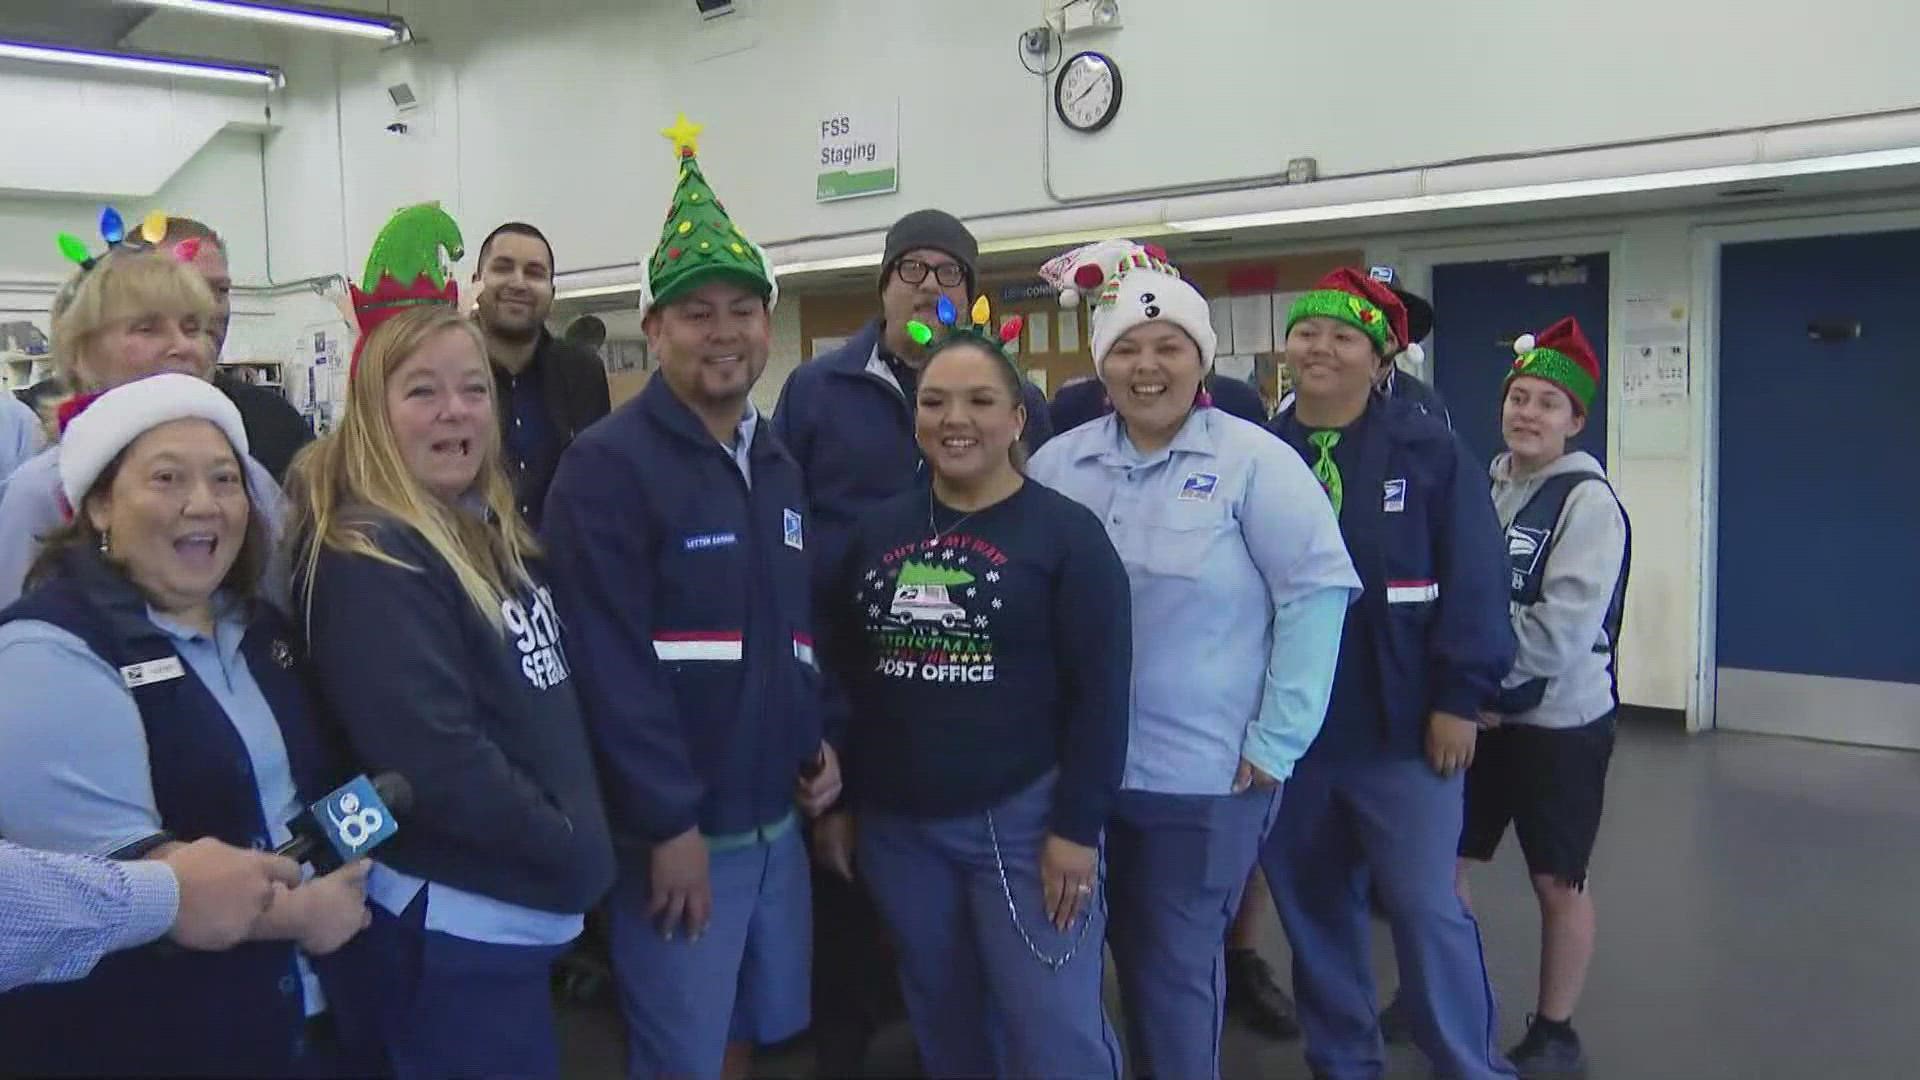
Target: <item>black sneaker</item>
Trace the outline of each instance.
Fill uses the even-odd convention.
[[[1226,955],[1227,1012],[1258,1033],[1274,1040],[1284,1041],[1298,1038],[1302,1033],[1296,1017],[1294,1001],[1278,986],[1271,968],[1253,949],[1227,949]]]
[[[1407,1044],[1413,1042],[1413,1024],[1403,995],[1397,990],[1395,995],[1379,1016],[1379,1024],[1384,1041],[1391,1045]]]
[[[1569,1023],[1557,1024],[1529,1015],[1527,1035],[1508,1054],[1509,1061],[1525,1080],[1583,1080],[1587,1075],[1587,1063],[1578,1037]]]

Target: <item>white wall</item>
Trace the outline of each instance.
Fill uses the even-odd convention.
[[[196,152],[180,161],[179,166],[150,196],[112,200],[130,228],[136,228],[148,211],[155,208],[204,220],[222,232],[237,281],[258,282],[265,261],[266,235],[259,171],[261,136],[231,128],[214,134]],[[58,232],[67,231],[87,242],[95,253],[106,250],[97,228],[103,201],[96,196],[13,196],[0,196],[0,315],[11,318],[43,315],[55,289],[76,268],[59,254],[55,239]]]
[[[389,135],[382,77],[400,54],[300,37],[278,55],[292,83],[270,155],[270,201],[292,216],[275,236],[276,276],[313,274],[362,257],[384,216],[406,202],[438,197],[475,234],[510,216],[534,220],[553,237],[562,270],[632,263],[652,246],[674,173],[666,145],[654,133],[680,109],[709,126],[701,150],[709,175],[747,231],[767,245],[879,230],[906,209],[938,204],[973,219],[1050,209],[1041,148],[1047,89],[1018,66],[1015,40],[1041,17],[1039,0],[817,0],[808,4],[743,0],[749,20],[730,29],[702,28],[689,2],[598,0],[532,5],[510,0],[393,0],[430,45],[418,75],[430,102],[406,136]],[[1830,0],[1821,25],[1874,28],[1847,36],[1847,49],[1807,49],[1799,14],[1733,0],[1623,0],[1603,6],[1506,1],[1477,5],[1382,0],[1339,35],[1296,7],[1263,0],[1217,0],[1201,6],[1131,0],[1124,30],[1087,41],[1121,63],[1127,89],[1119,121],[1096,137],[1052,131],[1051,184],[1062,199],[1137,197],[1159,185],[1214,185],[1283,171],[1289,157],[1314,156],[1329,177],[1476,158],[1813,120],[1920,105],[1920,71],[1900,51],[1920,31],[1920,7],[1898,0]],[[818,205],[811,194],[817,120],[830,109],[900,101],[902,190],[898,195]],[[206,24],[157,14],[141,32],[157,41]],[[337,125],[323,83],[338,69]],[[1330,184],[1300,192],[1307,201],[1342,189]],[[1119,214],[1152,221],[1151,202]],[[983,236],[1019,228],[983,219]]]

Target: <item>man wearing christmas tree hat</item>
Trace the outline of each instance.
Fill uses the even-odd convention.
[[[1261,858],[1293,955],[1294,988],[1310,1066],[1316,1075],[1338,1080],[1380,1077],[1386,1068],[1369,965],[1368,883],[1377,891],[1393,934],[1402,990],[1417,1041],[1439,1075],[1468,1080],[1515,1076],[1492,1042],[1498,1026],[1476,923],[1454,892],[1455,854],[1462,827],[1464,772],[1472,761],[1479,715],[1493,700],[1516,655],[1499,524],[1480,470],[1442,420],[1382,391],[1380,374],[1410,338],[1405,305],[1387,285],[1359,271],[1341,268],[1297,299],[1288,313],[1285,350],[1298,395],[1271,427],[1301,454],[1327,493],[1365,592],[1346,615],[1325,726],[1296,769]]]
[[[785,1040],[808,1026],[811,899],[798,815],[819,813],[839,794],[839,761],[824,739],[820,683],[813,652],[809,551],[814,541],[799,467],[749,403],[748,393],[765,368],[776,285],[764,255],[734,222],[702,174],[695,143],[700,128],[682,117],[663,133],[674,142],[679,171],[672,204],[643,286],[644,328],[660,370],[638,396],[578,438],[564,453],[547,499],[545,529],[585,715],[598,752],[622,873],[609,903],[612,960],[628,1032],[630,1076],[744,1076],[753,1045]]]

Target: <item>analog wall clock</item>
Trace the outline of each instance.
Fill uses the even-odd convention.
[[[1056,79],[1054,102],[1059,119],[1071,129],[1084,133],[1097,132],[1109,125],[1117,116],[1121,104],[1123,84],[1118,65],[1109,57],[1099,52],[1085,51],[1074,56],[1063,65]]]

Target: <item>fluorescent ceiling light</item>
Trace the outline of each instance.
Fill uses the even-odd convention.
[[[1450,210],[1468,209],[1732,184],[1920,164],[1920,148],[1901,148],[1773,162],[1723,166],[1395,198],[1356,203],[1314,206],[1168,222],[1167,228],[1180,232],[1210,232],[1304,224]]]
[[[278,68],[268,65],[73,48],[18,41],[0,40],[0,59],[12,59],[246,84],[277,90],[285,85],[284,76]]]
[[[371,13],[329,10],[255,3],[244,0],[130,0],[142,6],[180,10],[198,14],[257,22],[290,28],[356,36],[390,44],[404,43],[412,38],[405,20]]]

